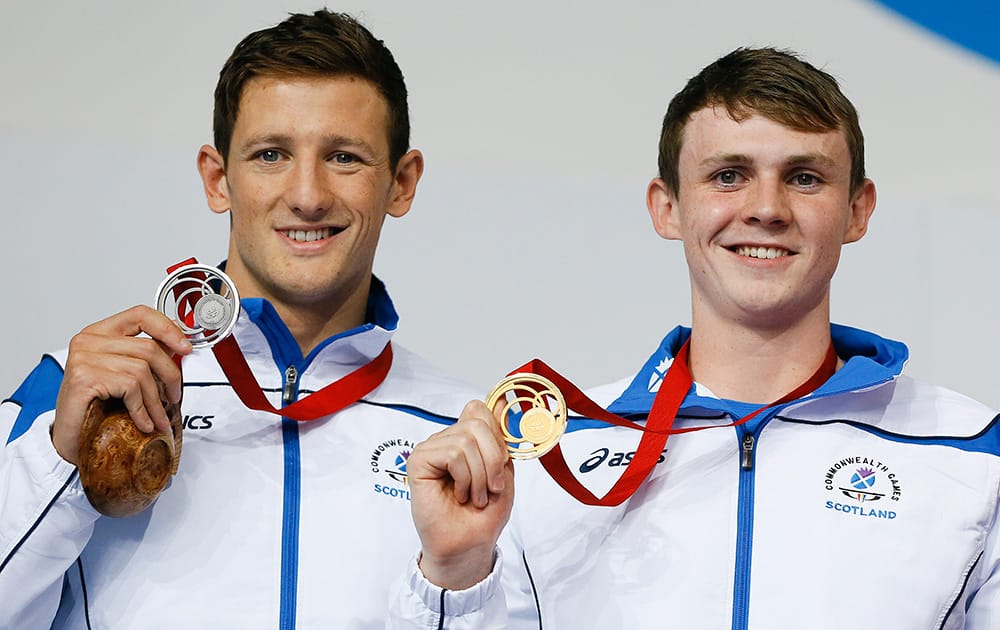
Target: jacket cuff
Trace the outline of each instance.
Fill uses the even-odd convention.
[[[40,415],[27,431],[6,448],[15,448],[17,460],[27,487],[33,488],[33,495],[43,497],[57,497],[60,505],[69,509],[79,517],[79,525],[85,525],[97,519],[100,515],[91,505],[82,487],[76,466],[63,459],[56,450],[51,438],[51,426],[54,419],[54,410]]]
[[[502,569],[502,554],[497,546],[494,550],[492,571],[483,580],[465,589],[456,591],[445,589],[434,584],[426,579],[419,568],[420,553],[410,559],[408,574],[408,586],[412,593],[433,613],[450,617],[467,615],[481,611],[487,607],[487,603],[495,596],[500,588],[500,581]]]

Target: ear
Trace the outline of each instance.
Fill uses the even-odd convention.
[[[675,195],[669,188],[665,181],[660,178],[654,178],[648,186],[646,198],[648,210],[655,230],[662,238],[672,240],[682,240],[682,232],[679,227],[677,212],[678,205]]]
[[[209,207],[214,212],[221,214],[227,212],[231,207],[228,183],[226,175],[224,161],[220,153],[213,147],[209,145],[203,145],[198,152],[197,161],[197,167],[202,179],[204,190]]]
[[[849,243],[857,241],[863,237],[866,233],[870,218],[875,208],[876,202],[876,193],[875,186],[872,180],[866,178],[851,199],[849,222],[845,231],[843,243]]]
[[[394,175],[387,214],[397,218],[401,217],[409,211],[415,194],[416,188],[424,169],[423,157],[420,151],[415,149],[407,152],[398,162]]]

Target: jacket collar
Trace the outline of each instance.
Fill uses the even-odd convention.
[[[305,356],[285,323],[279,316],[272,304],[263,298],[245,298],[241,300],[242,311],[235,332],[244,356],[258,355],[269,349],[274,361],[281,370],[293,364],[299,372],[303,372],[321,355],[325,363],[331,361],[351,369],[371,360],[379,354],[390,340],[398,325],[399,317],[383,282],[372,275],[365,324],[327,338]]]
[[[867,331],[831,323],[831,332],[836,350],[845,363],[828,381],[810,395],[800,400],[812,399],[877,386],[898,377],[908,356],[908,349],[903,343],[881,337]],[[624,391],[608,408],[615,414],[647,413],[665,374],[677,352],[690,335],[691,328],[678,326],[667,334]],[[702,413],[728,412],[729,407],[705,388],[695,383],[689,392],[681,408],[683,412]]]

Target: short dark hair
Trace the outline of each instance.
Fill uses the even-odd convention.
[[[756,113],[793,129],[810,132],[843,131],[852,160],[850,184],[853,194],[865,179],[864,154],[864,141],[855,107],[842,92],[836,80],[829,74],[816,68],[790,51],[771,48],[739,48],[712,63],[691,79],[671,101],[663,120],[658,159],[659,176],[676,196],[679,191],[678,160],[683,139],[683,131],[691,116],[705,107],[722,106],[735,121],[741,121]]]
[[[226,161],[243,89],[248,81],[258,76],[299,77],[349,76],[365,79],[376,87],[388,104],[388,133],[390,165],[394,169],[409,147],[410,130],[406,88],[402,73],[388,48],[352,16],[323,9],[311,14],[294,14],[279,24],[250,34],[239,43],[221,70],[215,93],[215,103],[213,123],[215,147]]]

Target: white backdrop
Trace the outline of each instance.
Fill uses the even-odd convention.
[[[414,145],[424,151],[427,167],[412,213],[387,225],[375,270],[388,284],[403,319],[398,341],[487,388],[508,370],[537,355],[584,387],[623,376],[642,362],[669,327],[689,321],[687,278],[679,245],[655,237],[644,208],[644,188],[654,173],[660,120],[670,97],[701,67],[740,44],[790,47],[837,76],[860,111],[867,141],[869,174],[879,187],[879,203],[868,237],[846,248],[834,289],[834,319],[910,343],[910,372],[1000,406],[993,359],[1000,347],[994,316],[1000,304],[994,281],[999,269],[1000,67],[863,0],[772,0],[768,2],[535,2],[475,3],[395,0],[376,3],[349,1],[330,7],[358,15],[395,52],[410,88]],[[198,146],[211,140],[212,93],[219,68],[239,38],[317,3],[265,0],[31,2],[24,0],[0,7],[0,187],[5,205],[0,236],[2,327],[7,338],[0,370],[0,399],[11,393],[43,352],[60,349],[81,326],[135,303],[149,303],[167,265],[192,255],[213,264],[225,256],[228,222],[207,210],[193,163]]]

